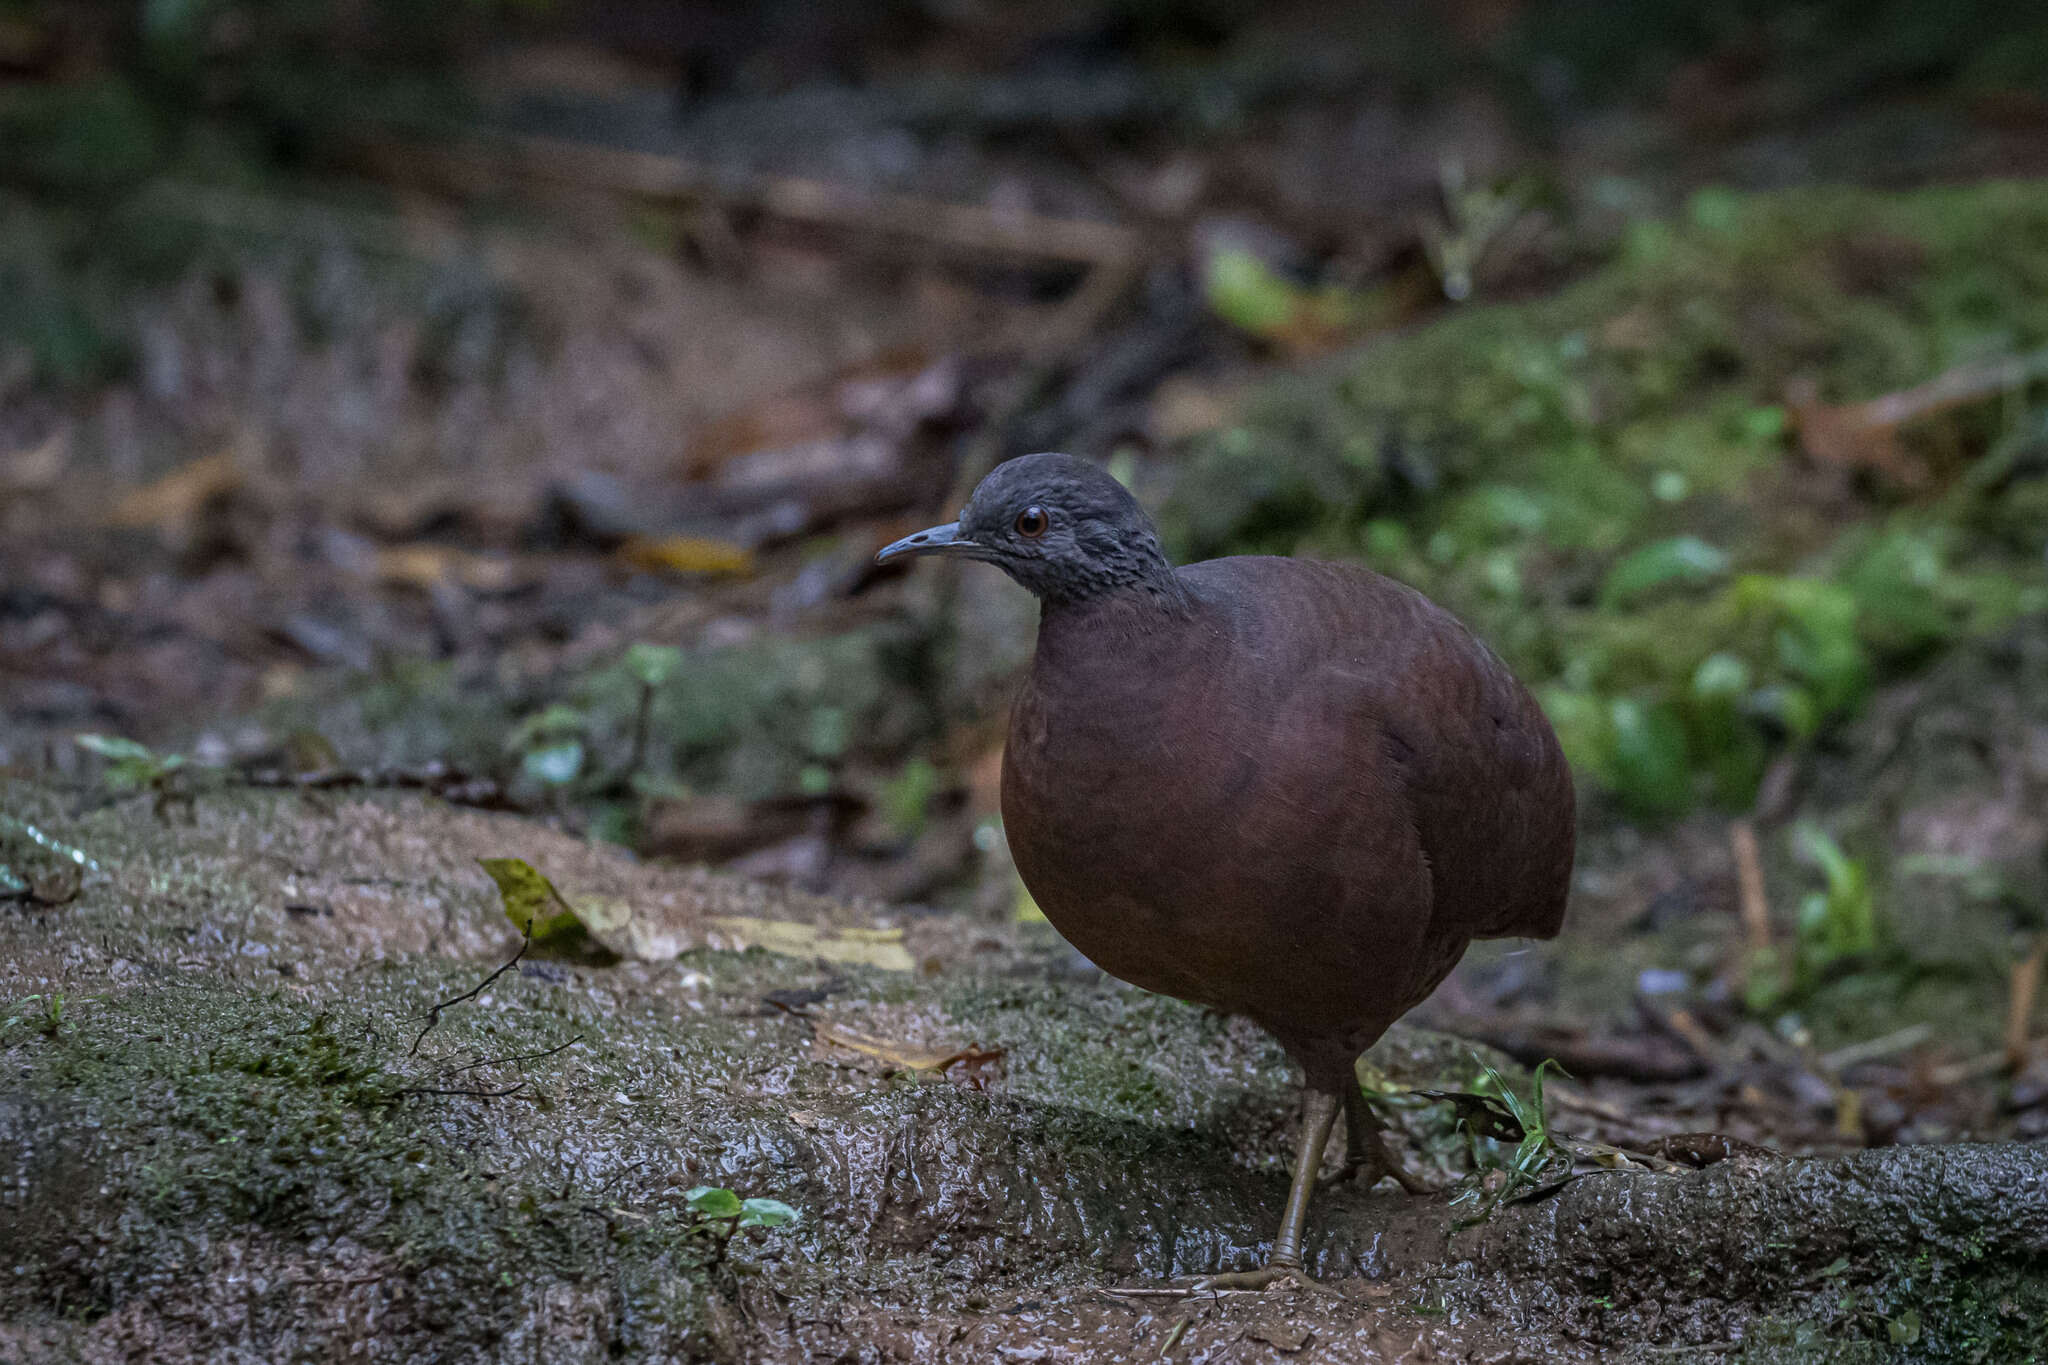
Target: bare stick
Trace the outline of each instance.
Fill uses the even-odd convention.
[[[2009,1006],[2004,1038],[2005,1065],[2014,1072],[2024,1066],[2028,1058],[2031,1017],[2044,965],[2044,959],[2048,959],[2048,934],[2037,935],[2031,952],[2012,966]]]
[[[529,918],[522,932],[522,941],[514,955],[467,992],[435,1004],[428,1013],[426,1022],[415,1039],[407,1055],[416,1055],[423,1039],[438,1023],[443,1010],[476,999],[498,979],[520,961],[531,942],[532,919]]]
[[[544,137],[475,137],[454,145],[431,145],[378,140],[361,147],[371,165],[401,180],[431,179],[461,189],[478,189],[522,177],[662,201],[710,203],[759,212],[788,221],[910,239],[980,255],[997,254],[1089,265],[1136,256],[1139,235],[1119,224],[1000,210],[897,193],[867,191],[819,180],[783,175],[736,175],[674,156]]]
[[[1749,821],[1737,820],[1730,825],[1730,842],[1736,866],[1739,897],[1738,906],[1748,948],[1753,952],[1769,948],[1772,936],[1768,905],[1755,832]]]
[[[1961,364],[1919,385],[1842,408],[1858,427],[1891,428],[1994,393],[2016,388],[2048,375],[2048,351],[2035,351],[2023,355],[1999,357]]]
[[[423,1095],[472,1097],[486,1100],[507,1097],[524,1089],[528,1083],[524,1080],[498,1090],[428,1087],[405,1087],[391,1093],[395,1096]]]
[[[446,1073],[452,1076],[480,1068],[512,1064],[542,1059],[552,1056],[584,1040],[584,1036],[579,1034],[565,1042],[544,1050],[501,1058],[484,1059],[455,1068]]]

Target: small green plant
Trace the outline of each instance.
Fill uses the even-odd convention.
[[[1819,870],[1824,886],[1807,892],[1800,900],[1793,939],[1789,945],[1770,944],[1752,953],[1747,964],[1744,991],[1745,1006],[1754,1014],[1768,1014],[1820,986],[1829,972],[1846,963],[1871,958],[1883,947],[1874,894],[1865,860],[1850,857],[1832,837],[1811,822],[1801,822],[1794,830],[1795,848],[1802,859]]]
[[[1495,1068],[1481,1063],[1482,1074],[1471,1093],[1450,1098],[1459,1104],[1459,1120],[1466,1132],[1475,1175],[1450,1202],[1475,1205],[1473,1212],[1454,1226],[1461,1229],[1486,1221],[1499,1205],[1570,1171],[1573,1157],[1561,1144],[1549,1121],[1544,1093],[1545,1076],[1552,1070],[1566,1074],[1553,1059],[1546,1058],[1532,1071],[1530,1096],[1525,1100]],[[1515,1144],[1504,1158],[1497,1154],[1510,1141]]]
[[[655,694],[680,671],[683,661],[681,649],[636,642],[628,647],[623,658],[623,666],[639,686],[630,751],[623,779],[630,784],[640,771],[646,758]]]
[[[188,761],[183,755],[159,753],[135,741],[123,737],[92,733],[75,736],[77,746],[106,760],[103,780],[109,789],[118,792],[149,791],[164,792],[174,776],[187,766]]]
[[[47,1038],[54,1038],[63,1027],[66,998],[61,992],[24,996],[4,1020],[0,1020],[0,1033],[4,1033],[16,1027],[25,1026]]]
[[[1422,223],[1426,255],[1447,300],[1460,303],[1470,298],[1475,288],[1477,271],[1488,251],[1505,237],[1525,213],[1525,192],[1518,186],[1503,188],[1471,181],[1462,160],[1447,156],[1439,164],[1439,186],[1442,202],[1442,218]]]
[[[1808,893],[1801,900],[1797,921],[1801,963],[1815,971],[1840,959],[1868,955],[1879,947],[1874,897],[1864,861],[1850,858],[1835,840],[1815,825],[1804,822],[1795,829],[1795,841],[1802,856],[1820,870],[1826,887]]]
[[[520,754],[521,773],[544,789],[557,790],[575,781],[584,771],[586,752],[584,736],[587,725],[585,714],[574,707],[555,703],[521,722],[507,739],[508,750]]]
[[[686,1202],[699,1219],[697,1226],[714,1240],[714,1263],[723,1261],[732,1239],[741,1229],[754,1228],[770,1229],[793,1224],[799,1220],[799,1213],[788,1204],[771,1198],[754,1197],[743,1199],[728,1188],[698,1185],[685,1193]]]

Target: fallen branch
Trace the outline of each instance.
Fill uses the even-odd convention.
[[[296,773],[279,769],[245,769],[236,774],[236,780],[248,787],[308,790],[367,789],[417,790],[453,804],[500,811],[524,811],[525,805],[513,799],[496,779],[474,777],[436,762],[414,768],[361,769],[325,768]]]
[[[730,173],[673,156],[545,137],[495,136],[432,144],[380,139],[364,143],[363,155],[386,178],[417,181],[422,175],[465,191],[487,188],[508,178],[546,180],[580,188],[666,201],[713,204],[812,225],[908,238],[981,255],[1000,254],[1086,265],[1125,262],[1138,256],[1139,234],[1117,224],[1001,210],[898,193],[877,193],[798,176]]]

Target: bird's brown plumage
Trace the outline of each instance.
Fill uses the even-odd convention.
[[[1105,472],[1061,454],[1008,460],[980,483],[958,522],[921,531],[884,549],[881,560],[940,553],[996,563],[1043,603],[1035,661],[1013,712],[1001,789],[1006,833],[1024,882],[1059,931],[1105,970],[1137,985],[1248,1016],[1274,1033],[1305,1071],[1304,1122],[1288,1201],[1265,1269],[1210,1281],[1253,1288],[1301,1271],[1304,1231],[1318,1167],[1341,1109],[1351,1164],[1417,1186],[1388,1155],[1352,1075],[1355,1058],[1442,981],[1474,937],[1556,934],[1562,922],[1573,852],[1573,790],[1564,757],[1538,706],[1490,650],[1420,593],[1359,567],[1260,557],[1228,558],[1172,569],[1136,500]]]
[[[1536,703],[1490,650],[1420,593],[1360,567],[1248,556],[1178,569],[1180,598],[1121,593],[1047,608],[1032,669],[1014,709],[1002,781],[1005,828],[1025,884],[1057,928],[1104,970],[1144,987],[1249,1016],[1279,1037],[1319,1089],[1345,1085],[1354,1058],[1440,983],[1473,937],[1553,935],[1561,925],[1573,849],[1573,793],[1565,761]]]

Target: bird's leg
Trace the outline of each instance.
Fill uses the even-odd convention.
[[[1345,1089],[1343,1102],[1346,1119],[1346,1152],[1344,1166],[1333,1178],[1333,1182],[1356,1178],[1368,1190],[1383,1177],[1391,1177],[1409,1194],[1437,1193],[1436,1187],[1412,1173],[1388,1150],[1382,1136],[1383,1126],[1365,1095],[1355,1084]]]
[[[1216,1290],[1260,1290],[1284,1279],[1306,1285],[1314,1283],[1304,1270],[1302,1248],[1308,1211],[1327,1143],[1341,1102],[1336,1094],[1310,1089],[1306,1094],[1303,1107],[1303,1124],[1288,1199],[1267,1264],[1260,1270],[1224,1273],[1205,1277],[1192,1286],[1196,1292]]]

